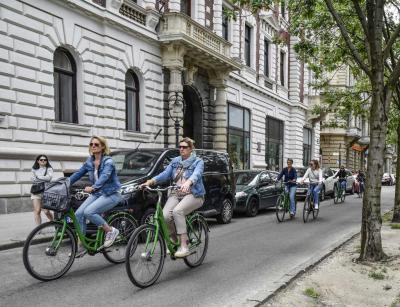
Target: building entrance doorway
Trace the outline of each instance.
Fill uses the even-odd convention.
[[[185,112],[183,122],[183,133],[184,137],[188,137],[192,138],[195,142],[195,148],[203,148],[203,112],[201,98],[196,88],[190,85],[184,85],[183,90],[183,95],[185,103]]]

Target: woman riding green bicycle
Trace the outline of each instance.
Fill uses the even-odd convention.
[[[167,181],[172,180],[179,189],[171,191],[163,211],[164,218],[167,224],[173,241],[177,242],[179,235],[180,246],[174,255],[177,258],[183,258],[190,255],[188,244],[188,238],[186,226],[185,216],[197,209],[201,207],[204,201],[205,190],[202,179],[204,168],[204,161],[195,155],[194,148],[194,141],[186,136],[180,141],[179,146],[180,156],[173,159],[164,171],[158,175],[142,184],[141,187],[150,186]]]

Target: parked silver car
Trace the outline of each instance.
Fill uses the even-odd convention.
[[[335,184],[338,180],[337,178],[333,178],[334,172],[329,168],[322,168],[322,173],[324,180],[322,188],[320,192],[320,199],[323,200],[325,199],[327,195],[332,195],[333,197]],[[301,184],[300,181],[304,175],[307,169],[306,167],[296,167],[298,180],[297,178],[297,185],[296,196],[301,197],[301,196],[305,197],[307,192],[308,186],[306,183],[308,183],[308,179],[306,179],[304,184]]]

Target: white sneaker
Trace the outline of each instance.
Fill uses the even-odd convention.
[[[103,246],[106,248],[110,247],[112,245],[119,234],[119,230],[111,226],[112,230],[106,234],[106,238]]]
[[[319,209],[319,205],[318,204],[314,204],[314,209],[317,210]]]
[[[190,252],[188,248],[187,247],[185,248],[179,247],[177,251],[178,252],[175,252],[174,256],[177,258],[183,258],[191,254],[190,253]]]

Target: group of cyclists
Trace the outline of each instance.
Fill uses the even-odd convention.
[[[202,159],[196,156],[194,142],[191,138],[185,137],[179,143],[179,156],[173,159],[163,172],[141,184],[138,188],[153,191],[157,190],[148,187],[167,182],[173,182],[173,189],[169,191],[166,203],[163,209],[159,209],[155,224],[147,224],[140,227],[151,227],[158,230],[160,225],[162,231],[174,247],[167,250],[173,259],[182,258],[192,267],[201,263],[204,258],[207,248],[207,243],[203,249],[202,255],[195,265],[188,260],[193,253],[193,244],[200,244],[202,240],[209,241],[201,236],[201,222],[195,225],[187,224],[186,216],[202,206],[204,202],[205,190],[203,182],[204,163]],[[85,243],[86,225],[86,219],[98,226],[104,234],[104,241],[99,250],[110,248],[120,233],[111,220],[105,220],[103,214],[117,205],[121,199],[120,190],[121,186],[113,159],[110,155],[110,150],[107,141],[104,137],[94,136],[90,139],[88,150],[89,156],[80,169],[66,181],[71,185],[83,176],[88,175],[90,184],[84,188],[84,192],[90,195],[75,212],[74,224],[83,236],[79,237],[83,242],[78,239],[78,248],[73,247],[68,257],[72,259],[82,257],[87,253],[94,254],[90,246]],[[300,180],[300,183],[309,182],[307,197],[312,194],[314,199],[313,210],[319,210],[319,195],[324,179],[318,160],[310,160],[308,169]],[[293,159],[287,159],[287,166],[279,174],[276,181],[283,179],[286,191],[289,195],[290,202],[289,211],[292,219],[296,214],[296,206],[297,172],[293,165]],[[157,240],[151,243],[156,236],[148,233],[152,228],[146,229],[146,239],[138,236],[139,227],[133,234],[127,243],[126,257],[130,257],[135,252],[131,250],[143,242],[148,249],[140,254],[141,260],[147,263],[152,260]],[[346,189],[347,173],[342,165],[334,176],[344,191]],[[357,178],[358,186],[357,191],[362,191],[365,178],[363,172],[359,171]],[[160,262],[154,278],[145,283],[139,285],[144,287],[153,284],[159,275],[163,262]],[[71,265],[73,260],[68,260],[66,267],[61,273],[42,280],[50,280],[58,277],[65,273]],[[24,261],[29,273],[33,270],[25,256],[28,252],[29,244],[24,247]],[[42,170],[43,166],[38,164],[40,172],[35,169],[36,178],[42,178],[48,170]],[[57,253],[57,243],[50,253],[48,247],[45,254],[50,257],[54,257]],[[61,221],[50,222],[59,232],[63,233]],[[52,245],[62,239],[64,235],[55,235]],[[43,226],[39,226],[32,231],[30,237],[39,230]],[[38,163],[48,159],[40,155]],[[161,243],[161,249],[165,250],[165,246]],[[204,226],[205,233],[209,228]],[[159,219],[163,222],[158,224]]]
[[[321,168],[318,160],[314,159],[309,162],[309,166],[304,175],[299,182],[302,184],[307,180],[309,185],[307,197],[312,194],[314,201],[314,210],[319,210],[319,192],[321,191],[324,180]],[[290,217],[293,218],[296,213],[296,207],[295,202],[297,183],[297,172],[293,165],[293,160],[289,158],[287,161],[287,166],[281,171],[276,180],[277,181],[284,179],[285,187],[285,192],[289,194],[290,200]],[[334,174],[334,178],[338,178],[338,184],[341,190],[345,193],[347,184],[347,179],[348,175],[343,164],[338,171]],[[362,170],[359,170],[355,182],[355,191],[359,194],[364,192],[365,175]]]
[[[163,172],[141,184],[140,188],[143,188],[172,180],[178,189],[170,193],[163,211],[164,217],[170,230],[172,241],[180,241],[180,247],[174,257],[186,257],[189,253],[187,243],[188,239],[185,222],[185,216],[200,207],[204,201],[205,190],[202,179],[204,168],[204,162],[195,155],[194,141],[186,136],[179,143],[179,156],[173,159]],[[118,229],[108,225],[101,214],[117,205],[121,199],[119,189],[121,187],[107,141],[104,137],[94,136],[89,141],[89,156],[81,168],[70,177],[69,181],[71,185],[83,176],[88,175],[91,185],[84,188],[84,192],[91,194],[82,204],[76,212],[76,216],[82,231],[85,235],[86,229],[86,219],[104,229],[106,236],[105,247],[111,246],[118,234]],[[313,194],[315,211],[319,209],[319,195],[324,179],[318,160],[313,159],[309,162],[309,166],[299,183],[309,182],[309,187],[307,195]],[[290,198],[290,215],[292,219],[296,214],[296,206],[295,202],[297,183],[297,172],[293,165],[293,160],[288,158],[286,167],[281,171],[276,180],[284,179],[285,189]],[[343,165],[334,175],[343,190],[346,190],[347,174]],[[356,179],[356,192],[362,192],[364,186],[365,176],[360,169]],[[78,241],[78,251],[75,257],[82,257],[86,252],[83,246]]]

